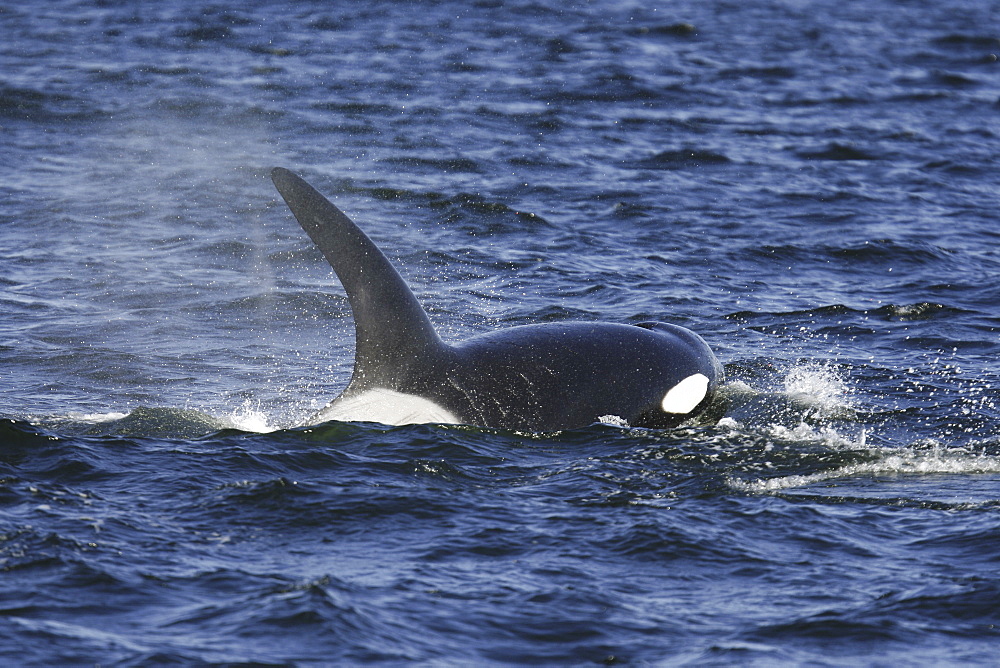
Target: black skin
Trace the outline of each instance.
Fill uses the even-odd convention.
[[[327,258],[345,287],[356,321],[356,353],[354,374],[346,390],[333,403],[377,387],[427,398],[467,424],[530,431],[552,431],[586,426],[609,414],[625,419],[630,425],[658,428],[673,427],[705,410],[724,378],[721,365],[705,342],[689,329],[663,323],[620,324],[593,322],[548,323],[497,330],[451,346],[440,340],[421,306],[398,273],[368,237],[336,207],[299,177],[284,168],[275,168],[270,176],[298,221]],[[705,399],[689,414],[664,413],[660,404],[666,392],[693,374],[702,374],[710,380]]]

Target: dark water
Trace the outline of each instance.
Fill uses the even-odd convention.
[[[0,568],[0,658],[6,665],[469,663],[765,665],[990,664],[1000,650],[1000,296],[1000,64],[1000,3],[985,1],[773,2],[416,3],[43,3],[0,6]],[[359,222],[399,265],[447,339],[511,325],[560,320],[671,321],[701,332],[727,366],[729,408],[718,423],[653,432],[606,424],[558,434],[525,434],[458,426],[298,425],[339,391],[349,377],[354,333],[344,293],[265,178],[274,164],[299,170]]]

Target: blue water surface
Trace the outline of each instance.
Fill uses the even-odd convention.
[[[1000,172],[1000,1],[531,2],[57,2],[0,5],[0,656],[7,665],[341,665],[345,664],[990,665],[1000,650],[1000,372]],[[345,293],[266,178],[276,164],[297,170],[360,224],[395,262],[448,341],[512,325],[579,320],[674,322],[700,332],[726,365],[728,380],[716,415],[674,430],[639,430],[614,420],[573,431],[533,434],[465,426],[307,423],[350,379],[354,327]]]

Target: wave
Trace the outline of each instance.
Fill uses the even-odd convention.
[[[832,142],[824,146],[815,148],[807,148],[797,151],[796,155],[802,159],[811,160],[846,161],[869,161],[887,159],[891,155],[868,148],[860,148],[854,145]]]
[[[42,91],[30,88],[7,85],[0,82],[0,118],[29,121],[33,123],[46,122],[50,123],[71,122],[83,120],[96,120],[102,116],[102,108],[81,97],[59,92]]]
[[[755,257],[771,261],[777,260],[803,264],[810,264],[825,260],[836,260],[839,266],[849,267],[850,272],[857,272],[862,265],[888,265],[898,270],[908,267],[920,268],[937,263],[953,261],[955,254],[948,249],[925,242],[911,241],[904,242],[892,239],[874,239],[850,246],[822,244],[791,244],[777,245],[767,244],[757,245],[740,251],[744,256]]]
[[[969,476],[985,474],[1000,475],[1000,456],[962,448],[946,448],[937,444],[889,449],[868,449],[875,458],[869,461],[858,462],[819,472],[753,479],[730,478],[728,484],[735,490],[752,494],[767,494],[795,489],[820,487],[820,493],[827,496],[840,494],[835,483],[853,478],[864,478],[868,479],[889,478],[897,482],[899,477],[912,476],[946,475]],[[826,443],[842,447],[844,443],[838,437],[824,439]],[[988,501],[990,506],[1000,504],[1000,499],[992,498]],[[855,448],[864,448],[864,442],[848,444]],[[891,498],[889,503],[899,503],[899,498]]]
[[[444,220],[452,224],[463,223],[489,225],[482,234],[508,234],[524,232],[525,226],[534,227],[538,226],[553,227],[550,223],[539,214],[513,207],[505,203],[491,200],[477,193],[461,192],[453,194],[381,185],[363,185],[350,178],[334,179],[329,193],[343,193],[356,194],[378,200],[391,201],[399,200],[411,202],[418,207],[426,207],[444,211]],[[468,163],[455,163],[453,159],[419,158],[399,157],[386,160],[417,161],[424,166],[431,166],[437,171],[463,171],[474,168]]]
[[[874,317],[879,320],[904,322],[911,321],[930,320],[940,318],[958,318],[972,314],[971,311],[934,302],[918,302],[910,304],[888,304],[872,309],[859,309],[840,304],[835,304],[800,310],[775,312],[755,311],[740,311],[727,314],[725,318],[748,323],[752,323],[760,320],[783,319],[798,320],[804,318],[841,318],[848,316],[867,318]]]
[[[674,150],[665,150],[635,163],[635,168],[646,169],[660,169],[664,170],[683,169],[725,165],[733,162],[729,157],[721,153],[705,149],[689,148]]]

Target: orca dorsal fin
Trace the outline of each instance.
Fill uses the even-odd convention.
[[[331,265],[346,291],[355,321],[356,337],[355,366],[349,389],[363,389],[374,386],[395,389],[403,375],[408,361],[422,358],[443,346],[424,310],[406,283],[382,252],[348,217],[305,181],[289,170],[278,167],[270,172],[271,179],[297,220]]]

